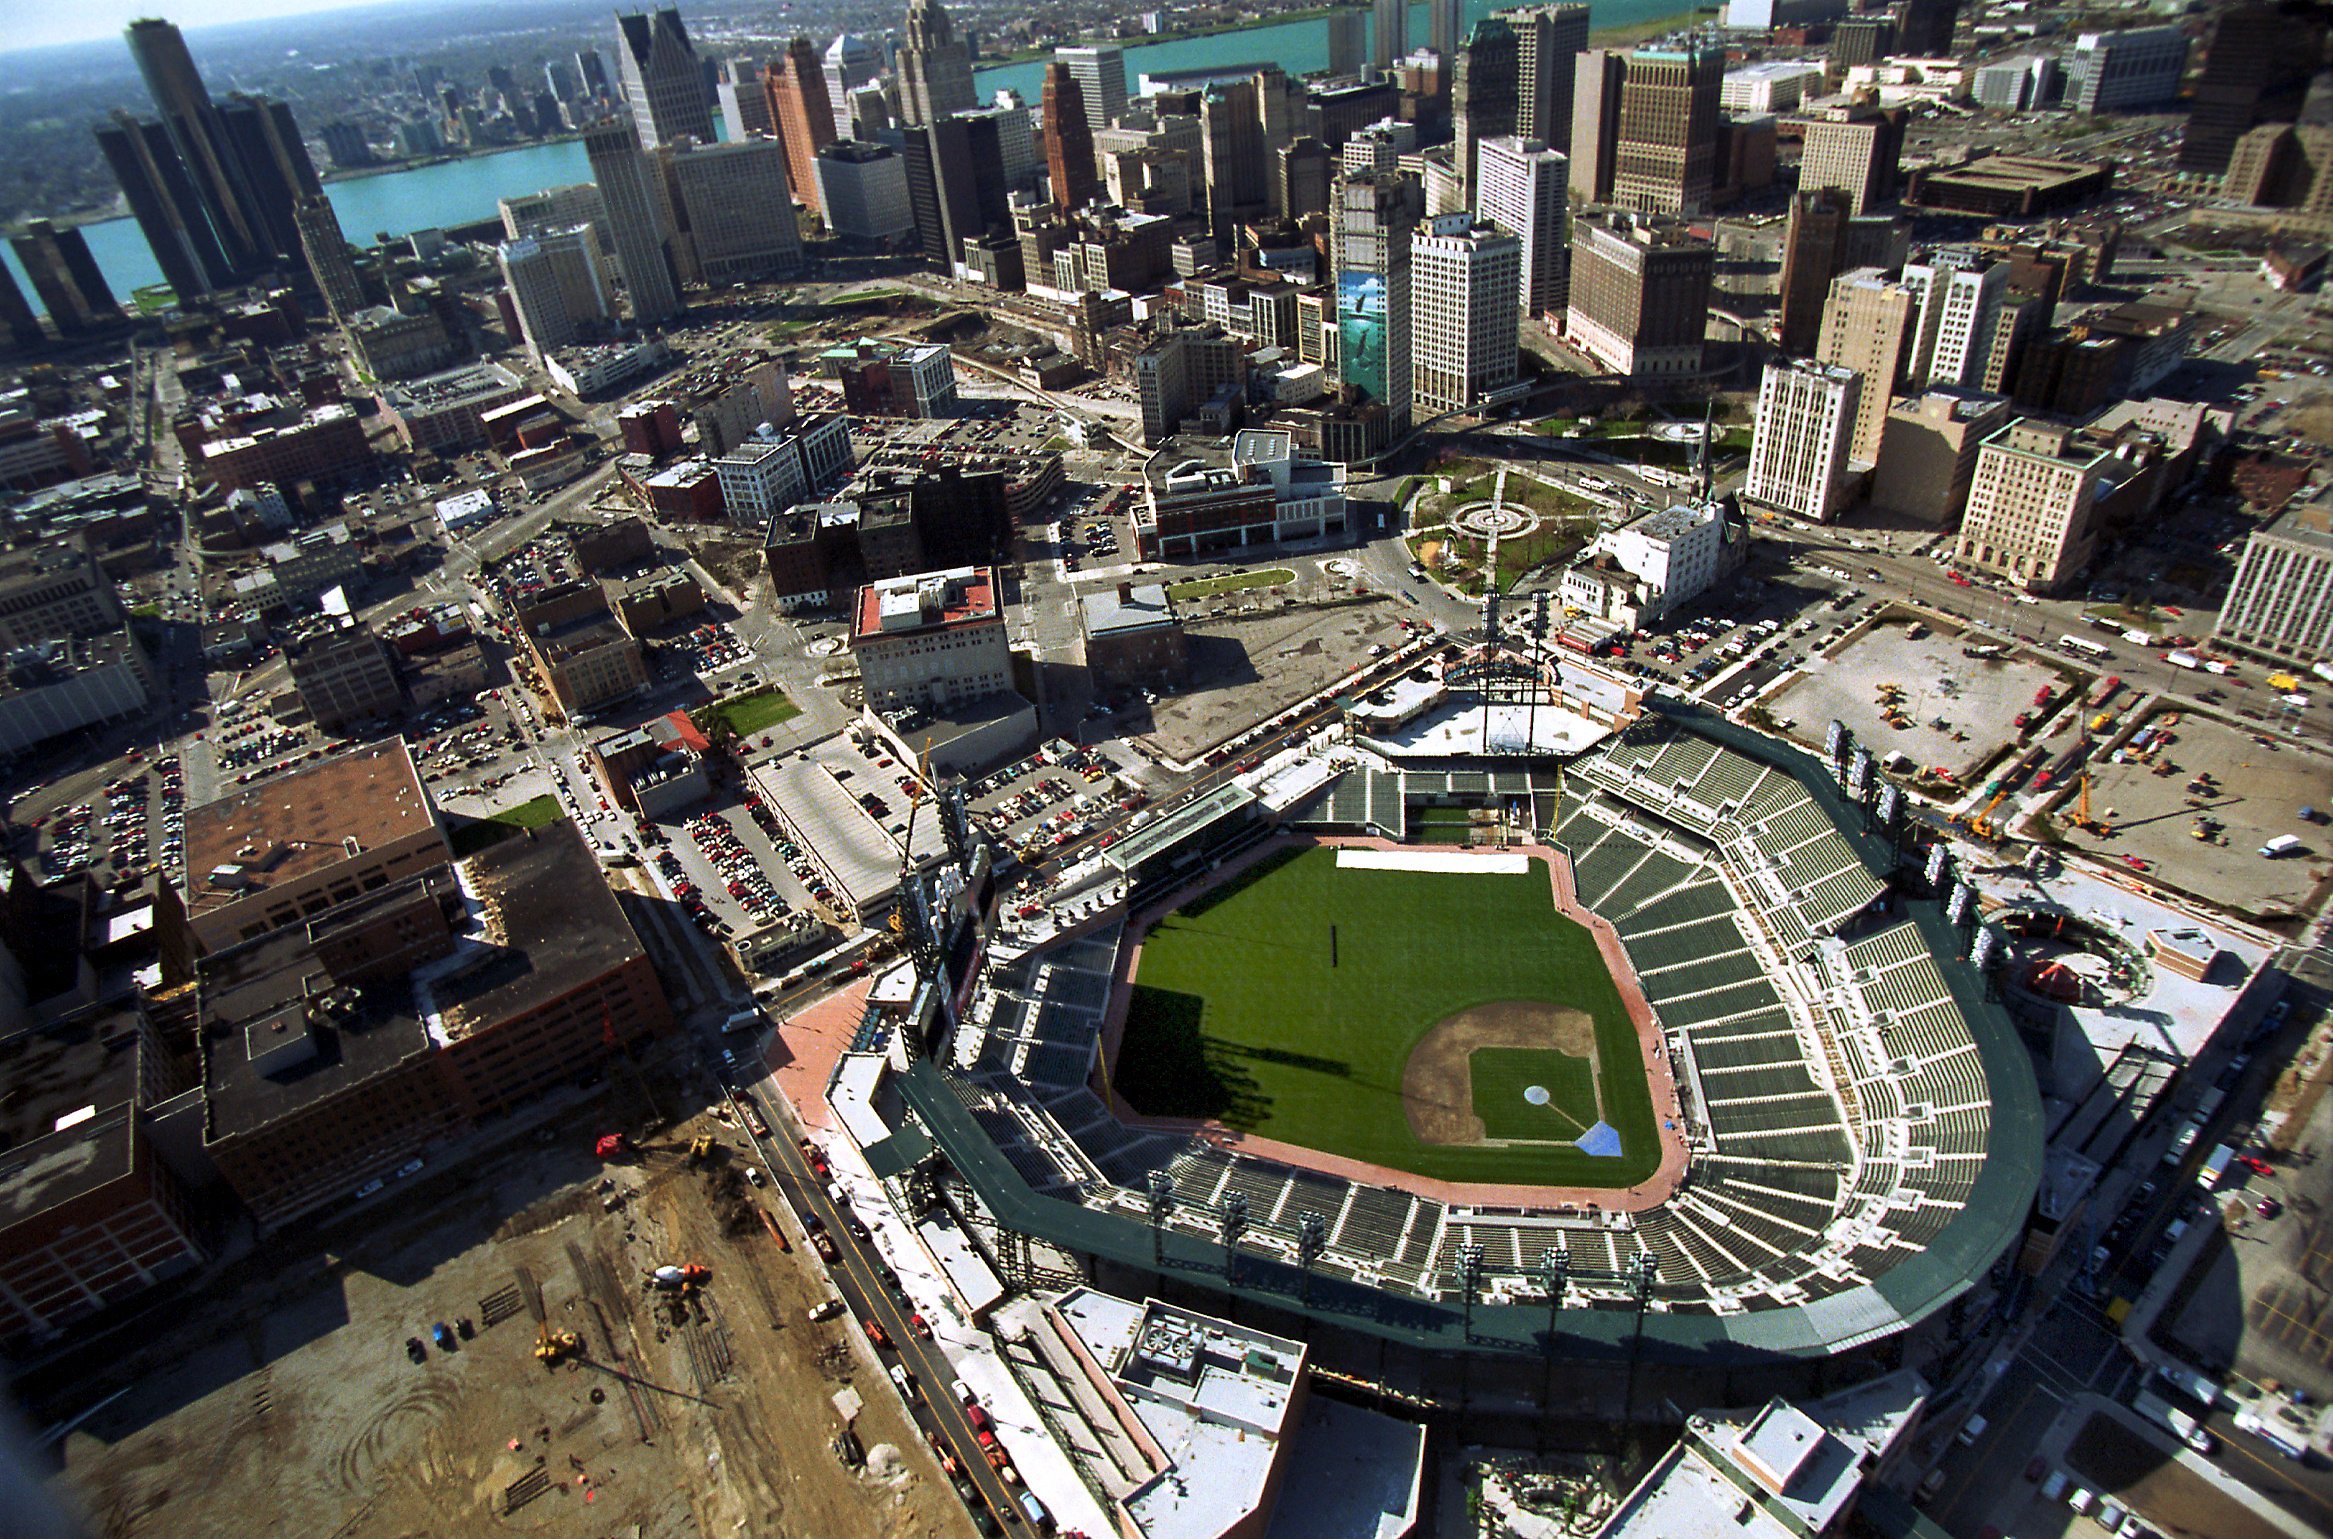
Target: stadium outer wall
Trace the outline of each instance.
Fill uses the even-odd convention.
[[[1542,860],[1549,872],[1555,912],[1588,931],[1622,1001],[1641,1048],[1661,1160],[1650,1178],[1627,1188],[1571,1188],[1545,1185],[1450,1182],[1243,1132],[1213,1121],[1144,1116],[1119,1097],[1108,1069],[1118,1061],[1144,938],[1160,920],[1206,891],[1228,883],[1266,859],[1290,850],[1343,847],[1396,852],[1420,848],[1383,838],[1283,833],[1258,843],[1228,863],[1181,885],[1131,916],[1114,964],[1110,998],[1102,1024],[1101,1065],[1089,1086],[1129,1128],[1197,1136],[1229,1152],[1250,1155],[1367,1184],[1401,1190],[1449,1204],[1643,1212],[1673,1197],[1690,1162],[1674,1066],[1664,1048],[1662,1032],[1613,925],[1578,902],[1568,855],[1542,845],[1510,845],[1500,852]]]

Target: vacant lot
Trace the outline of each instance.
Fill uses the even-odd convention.
[[[1310,849],[1270,859],[1165,918],[1145,939],[1114,1086],[1139,1110],[1152,1115],[1214,1118],[1243,1131],[1446,1180],[1621,1187],[1640,1181],[1658,1165],[1651,1104],[1635,1033],[1590,934],[1555,912],[1544,866],[1516,875],[1339,869],[1335,849]],[[1404,1069],[1422,1038],[1465,1012],[1518,1003],[1553,1006],[1589,1017],[1600,1062],[1621,1069],[1601,1090],[1603,1116],[1620,1134],[1623,1156],[1599,1159],[1561,1142],[1507,1146],[1421,1141],[1405,1098]],[[1517,1063],[1493,1063],[1490,1076],[1525,1111],[1547,1112],[1520,1101],[1525,1083],[1543,1083],[1568,1110],[1593,1101],[1575,1075],[1507,1082]],[[1429,1093],[1463,1107],[1483,1081],[1455,1064]],[[1528,1133],[1502,1114],[1500,1138],[1568,1139],[1557,1117],[1539,1116]],[[1545,1071],[1544,1053],[1526,1053],[1534,1066]]]

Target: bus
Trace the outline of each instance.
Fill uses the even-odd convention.
[[[2108,660],[2112,655],[2110,648],[2082,637],[2069,634],[2060,637],[2058,645],[2062,650],[2077,656],[2099,661]]]

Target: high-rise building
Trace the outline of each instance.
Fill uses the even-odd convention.
[[[1343,78],[1358,74],[1367,57],[1367,16],[1358,6],[1348,5],[1331,10],[1327,18],[1327,71],[1332,78]]]
[[[305,262],[329,313],[336,324],[343,324],[365,304],[356,266],[333,204],[328,197],[319,194],[302,197],[293,210]]]
[[[1565,157],[1531,137],[1505,136],[1483,140],[1478,153],[1479,212],[1520,241],[1518,297],[1521,314],[1527,317],[1562,317],[1567,300],[1565,231],[1567,166]]]
[[[896,123],[889,95],[881,84],[868,83],[850,91],[845,114],[848,126],[845,137],[866,142],[893,142],[893,131]]]
[[[1952,40],[1961,0],[1903,0],[1898,12],[1896,52],[1914,58],[1947,58],[1953,56]]]
[[[2333,501],[2321,496],[2288,512],[2249,536],[2214,631],[2214,640],[2299,666],[2333,662]]]
[[[499,200],[498,205],[506,237],[513,239],[551,229],[566,229],[578,224],[590,225],[599,240],[603,254],[613,252],[613,243],[607,227],[607,206],[598,187],[591,182],[551,187],[517,197]]]
[[[1565,332],[1583,350],[1615,373],[1646,379],[1692,377],[1702,371],[1709,290],[1714,269],[1715,249],[1679,223],[1609,211],[1593,216],[1584,211],[1574,218]]]
[[[579,88],[585,99],[612,99],[615,89],[614,82],[608,71],[605,56],[595,49],[581,49],[573,57],[579,81]]]
[[[722,62],[715,94],[730,137],[770,134],[777,131],[771,113],[771,86],[761,65],[750,58],[735,58]]]
[[[1849,455],[1858,462],[1876,463],[1890,405],[1905,383],[1917,331],[1919,304],[1916,294],[1878,269],[1851,270],[1833,283],[1815,353],[1818,360],[1854,371],[1861,381]]]
[[[1813,356],[1820,338],[1823,316],[1835,280],[1844,268],[1852,200],[1837,189],[1802,181],[1802,190],[1793,197],[1786,227],[1781,278],[1778,345],[1784,354],[1800,357]]]
[[[185,301],[234,284],[236,271],[219,245],[196,188],[164,124],[156,119],[140,119],[116,110],[110,122],[96,128],[97,142],[168,285]]]
[[[2080,114],[2150,110],[2176,102],[2189,51],[2188,38],[2178,26],[2163,26],[2080,35],[2066,59],[2066,106]]]
[[[905,170],[912,214],[926,257],[943,274],[952,273],[963,260],[964,240],[985,234],[992,224],[981,204],[981,174],[975,162],[971,125],[963,115],[953,114],[934,123],[907,127],[904,140]],[[1003,182],[1001,166],[994,173],[1000,196]]]
[[[321,195],[321,184],[289,107],[282,102],[237,93],[218,106],[219,120],[241,168],[248,220],[262,244],[259,258],[280,268],[298,268],[304,261],[294,207],[300,198]]]
[[[888,243],[914,235],[916,229],[903,156],[889,146],[854,140],[839,140],[820,149],[816,168],[828,229],[843,239]]]
[[[825,51],[822,63],[828,99],[834,110],[838,138],[862,137],[854,133],[849,114],[851,92],[878,79],[884,69],[884,58],[880,49],[863,37],[848,32],[838,35]]]
[[[47,337],[37,317],[14,278],[4,265],[0,265],[0,331],[5,331],[5,344],[14,348],[33,349],[46,345]]]
[[[69,338],[119,325],[123,319],[119,304],[89,251],[85,237],[79,228],[59,229],[47,219],[34,219],[10,242],[59,335]]]
[[[1412,389],[1411,252],[1423,197],[1417,182],[1397,172],[1371,172],[1346,177],[1338,183],[1334,242],[1337,294],[1338,368],[1341,380],[1387,408],[1387,433],[1396,440],[1407,432],[1411,421]]]
[[[1819,117],[1804,122],[1800,189],[1835,188],[1848,195],[1852,214],[1861,214],[1894,200],[1897,194],[1899,158],[1907,112],[1903,109],[1851,108],[1845,121]]]
[[[1295,220],[1328,210],[1335,163],[1333,155],[1320,140],[1308,136],[1299,138],[1277,153],[1275,171],[1277,182],[1275,206],[1285,217]]]
[[[376,156],[358,124],[344,120],[335,120],[322,125],[319,135],[335,167],[348,168],[368,166],[374,163]]]
[[[1414,409],[1431,413],[1472,407],[1519,379],[1521,240],[1471,213],[1460,212],[1435,219],[1411,241]]]
[[[654,325],[680,314],[683,308],[671,248],[674,232],[669,197],[661,173],[641,147],[636,127],[627,119],[604,119],[585,130],[584,143],[603,204],[632,319],[639,325]]]
[[[1239,226],[1265,216],[1270,206],[1269,163],[1255,79],[1212,84],[1202,97],[1200,116],[1209,229],[1219,246],[1226,251],[1236,248]]]
[[[1372,0],[1371,62],[1380,71],[1388,71],[1409,52],[1407,33],[1409,0]]]
[[[1853,370],[1808,359],[1787,359],[1767,363],[1762,379],[1744,496],[1751,501],[1805,519],[1826,523],[1841,509],[1848,484],[1847,471],[1860,382]]]
[[[226,261],[238,274],[252,271],[264,244],[247,217],[241,172],[217,111],[177,27],[166,20],[150,18],[133,21],[126,32],[129,48]]]
[[[1125,115],[1128,97],[1123,49],[1113,43],[1056,48],[1055,57],[1066,64],[1079,89],[1091,133],[1099,134]]]
[[[692,265],[706,283],[716,285],[791,275],[801,270],[802,254],[784,147],[775,140],[747,140],[730,143],[681,146],[662,152],[693,257]]]
[[[1571,145],[1574,74],[1579,53],[1588,47],[1590,6],[1563,2],[1494,13],[1512,27],[1517,39],[1518,69],[1515,132],[1523,138],[1540,140],[1551,149],[1569,154]]]
[[[1847,17],[1834,24],[1829,58],[1833,67],[1843,69],[1860,64],[1871,64],[1896,54],[1897,29],[1895,17],[1884,13]]]
[[[1908,263],[1903,270],[1903,283],[1919,300],[1918,328],[1907,372],[1907,381],[1914,389],[1932,383],[1982,387],[2008,285],[2010,265],[1969,248],[1943,248],[1926,263]]]
[[[1219,326],[1186,324],[1167,316],[1153,323],[1153,332],[1132,361],[1145,445],[1163,444],[1193,412],[1246,383],[1248,362],[1246,346]]]
[[[2220,10],[2194,91],[2178,163],[2182,170],[2216,175],[2225,171],[2238,140],[2257,125],[2297,120],[2310,80],[2326,60],[2327,10],[2316,0],[2253,0]]]
[[[1953,553],[1959,563],[2005,577],[2033,592],[2055,592],[2087,568],[2095,552],[2095,505],[2100,472],[2112,451],[2078,441],[2071,426],[2022,417],[1995,431],[1979,448],[1968,500]]]
[[[978,105],[968,44],[954,36],[952,25],[939,0],[910,0],[905,19],[905,41],[898,55],[901,120],[909,126],[926,126]]]
[[[1621,101],[1628,68],[1627,55],[1616,50],[1583,50],[1575,59],[1573,102],[1568,150],[1571,199],[1577,206],[1610,204],[1614,197]]]
[[[553,351],[599,332],[614,315],[613,298],[600,259],[597,241],[589,227],[578,225],[564,231],[546,232],[502,243],[497,249],[497,259],[527,346],[539,363]]]
[[[1429,46],[1439,58],[1448,61],[1454,57],[1465,35],[1464,14],[1466,0],[1426,0],[1429,16]]]
[[[677,8],[667,7],[651,13],[618,14],[619,44],[617,59],[623,97],[633,119],[639,144],[652,149],[687,137],[706,144],[715,142],[708,83]]]
[[[1889,412],[1872,483],[1871,501],[1876,509],[1940,529],[1956,523],[1965,507],[1980,443],[2007,421],[2013,409],[2002,395],[1938,385],[1915,397],[1900,400]]]
[[[1518,46],[1515,31],[1504,21],[1494,16],[1477,24],[1457,53],[1452,96],[1455,163],[1469,208],[1476,203],[1478,146],[1483,139],[1517,133]]]
[[[815,215],[822,214],[816,168],[817,151],[835,138],[833,109],[827,97],[823,62],[809,38],[796,36],[781,59],[773,62],[767,74],[770,114],[785,149],[785,157],[792,194]]]
[[[1042,91],[1042,107],[1046,130],[1048,171],[1054,205],[1065,213],[1084,206],[1093,199],[1097,186],[1092,141],[1093,132],[1080,85],[1069,62],[1057,56],[1045,66]]]
[[[1715,187],[1715,157],[1725,53],[1722,47],[1691,45],[1640,47],[1627,56],[1621,94],[1612,201],[1641,213],[1698,215],[1708,212]]]

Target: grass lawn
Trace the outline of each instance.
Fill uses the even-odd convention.
[[[1518,875],[1339,870],[1333,848],[1275,857],[1170,915],[1149,933],[1142,953],[1114,1086],[1136,1108],[1155,1115],[1217,1118],[1231,1127],[1440,1179],[1610,1187],[1632,1186],[1658,1168],[1654,1120],[1640,1044],[1590,934],[1555,913],[1544,869]],[[1603,1089],[1603,1118],[1620,1133],[1624,1154],[1603,1159],[1566,1147],[1427,1146],[1413,1134],[1402,1100],[1402,1071],[1415,1044],[1446,1017],[1473,1007],[1514,1000],[1552,1001],[1591,1016],[1601,1061],[1621,1070]],[[1569,1108],[1585,1106],[1576,1085],[1558,1090],[1559,1070],[1539,1068],[1525,1084],[1545,1084]],[[1499,1080],[1510,1066],[1495,1061],[1485,1072]]]
[[[457,856],[466,856],[493,845],[516,831],[548,827],[564,816],[556,796],[547,793],[452,830],[449,835],[449,844]]]
[[[698,713],[708,727],[715,721],[727,721],[740,737],[747,737],[800,715],[800,709],[779,689],[767,688],[729,699]]]
[[[1180,602],[1218,594],[1283,585],[1295,581],[1296,575],[1291,569],[1270,568],[1169,585],[1167,592],[1170,599]]]
[[[1599,1118],[1593,1067],[1586,1059],[1551,1049],[1479,1048],[1468,1059],[1474,1108],[1491,1140],[1570,1142],[1585,1133]],[[1545,1094],[1535,1098],[1529,1093],[1535,1088]]]

